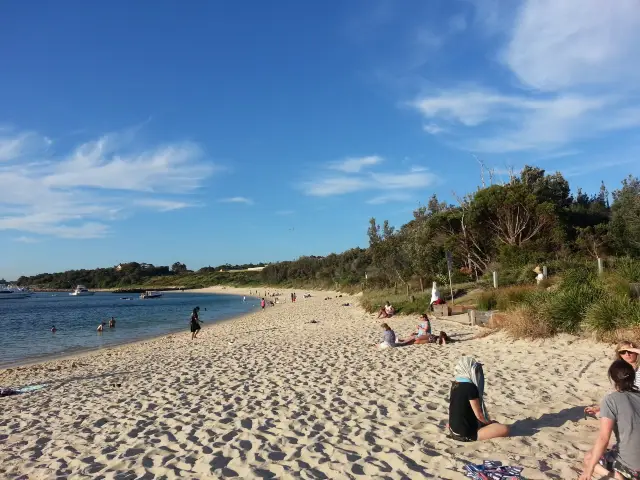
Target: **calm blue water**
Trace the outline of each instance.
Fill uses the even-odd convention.
[[[63,293],[38,293],[29,298],[0,301],[0,367],[53,356],[73,353],[85,349],[92,349],[139,340],[168,333],[182,331],[188,334],[191,310],[196,306],[200,307],[200,318],[205,325],[252,311],[259,306],[257,299],[248,297],[244,303],[242,297],[231,295],[183,293],[165,293],[162,298],[141,300],[137,294],[96,293],[92,296],[76,297]],[[106,325],[102,335],[95,330],[102,320],[107,322],[112,316],[116,318],[116,329],[110,329]],[[50,331],[52,324],[59,330],[53,335]],[[131,300],[122,300],[124,296],[134,298]]]

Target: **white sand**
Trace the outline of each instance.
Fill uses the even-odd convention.
[[[474,329],[453,323],[434,321],[434,328],[463,341],[447,346],[419,345],[381,351],[370,347],[381,340],[380,323],[357,307],[341,307],[342,303],[358,301],[353,296],[324,301],[331,293],[314,292],[311,299],[303,299],[299,290],[297,303],[280,305],[242,318],[205,328],[193,343],[188,332],[38,365],[0,371],[0,386],[17,386],[48,382],[49,388],[36,393],[0,398],[0,478],[142,478],[356,478],[389,479],[424,478],[463,479],[463,463],[493,459],[524,466],[526,479],[573,479],[584,451],[590,447],[597,430],[597,420],[583,420],[582,406],[599,400],[607,390],[606,370],[610,362],[610,347],[566,336],[542,343],[509,340],[500,334],[473,340]],[[448,392],[454,365],[461,354],[472,354],[485,365],[488,409],[496,420],[513,424],[513,438],[463,445],[447,438],[443,430],[448,418]],[[417,317],[397,317],[389,322],[401,336],[410,333]],[[241,294],[249,290],[210,289]]]

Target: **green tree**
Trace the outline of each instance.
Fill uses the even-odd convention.
[[[617,252],[624,255],[635,256],[640,256],[640,180],[636,177],[630,176],[622,181],[622,187],[618,190],[614,191],[612,195],[614,200],[611,207],[612,213],[610,228],[612,239]]]
[[[185,264],[179,262],[175,262],[171,267],[171,271],[175,274],[179,274],[187,272],[187,268]]]

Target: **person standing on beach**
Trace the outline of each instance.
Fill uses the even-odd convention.
[[[262,309],[265,309],[266,303],[264,297],[263,299],[262,297],[261,302],[260,304]]]
[[[199,307],[195,307],[192,312],[191,318],[190,321],[190,330],[192,334],[192,340],[196,339],[197,335],[201,328],[199,318]]]

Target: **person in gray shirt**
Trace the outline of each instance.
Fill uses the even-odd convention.
[[[387,348],[396,346],[396,337],[395,333],[388,324],[385,323],[381,325],[384,330],[383,337],[383,341],[377,346],[380,348]]]
[[[594,474],[604,477],[608,475],[621,480],[629,480],[640,479],[640,392],[635,385],[635,370],[629,363],[623,360],[617,360],[610,366],[608,374],[615,387],[615,391],[606,395],[602,402],[600,409],[600,432],[592,450],[586,454],[583,471],[578,480],[590,480]],[[617,442],[612,449],[606,451],[613,431]]]

